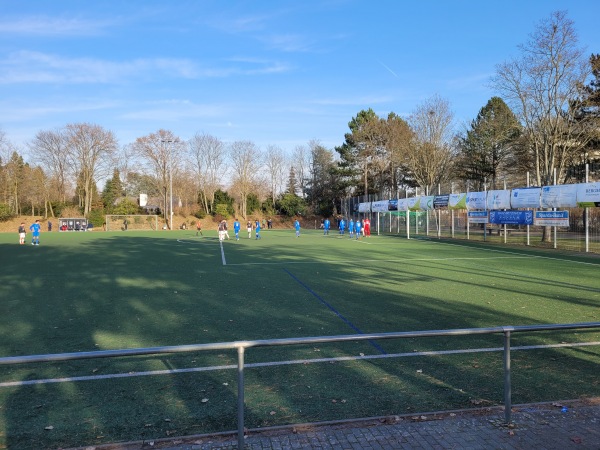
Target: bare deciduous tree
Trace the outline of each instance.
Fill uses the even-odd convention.
[[[183,142],[170,131],[162,129],[143,137],[137,138],[131,147],[140,158],[147,172],[152,175],[157,184],[157,188],[161,194],[163,203],[163,213],[169,229],[173,229],[173,225],[170,217],[172,212],[171,207],[170,196],[172,193],[170,190],[173,177],[176,177],[179,169],[178,162],[184,160],[183,155],[185,151],[185,146]]]
[[[308,149],[304,146],[296,146],[293,151],[292,160],[292,166],[293,166],[297,183],[300,190],[300,194],[304,199],[306,187],[306,180],[309,175],[310,167],[310,153]]]
[[[280,193],[285,182],[287,170],[286,169],[286,158],[281,148],[270,144],[267,148],[265,158],[265,165],[268,172],[270,183],[270,194],[272,198],[272,205],[274,208],[277,195]]]
[[[407,153],[407,163],[417,183],[429,192],[435,186],[441,183],[450,176],[450,167],[453,155],[452,136],[453,113],[447,100],[435,95],[424,102],[415,109],[409,119],[409,123],[414,133],[413,139]]]
[[[202,204],[206,213],[210,213],[210,205],[214,205],[214,195],[217,190],[221,188],[222,182],[227,170],[226,163],[225,147],[221,140],[213,136],[205,134],[196,134],[189,142],[190,153],[195,169],[199,190],[202,195]]]
[[[29,145],[30,150],[34,153],[36,161],[40,163],[45,170],[48,176],[56,180],[58,200],[65,204],[67,200],[67,180],[69,172],[68,147],[66,136],[63,130],[57,130],[53,131],[39,131]]]
[[[528,42],[520,46],[521,56],[498,65],[492,83],[515,113],[524,127],[524,136],[531,152],[538,186],[553,184],[555,168],[559,184],[564,179],[566,167],[574,156],[587,142],[589,134],[585,126],[585,120],[575,120],[580,108],[572,103],[579,98],[580,90],[590,72],[590,67],[579,45],[573,22],[567,18],[566,12],[555,12],[547,19],[542,21],[531,35]]]
[[[81,181],[81,188],[83,192],[83,202],[84,216],[90,212],[92,203],[93,187],[97,179],[109,175],[113,168],[113,158],[117,148],[117,141],[113,133],[97,125],[86,123],[68,124],[65,129],[65,137],[67,144],[69,159],[75,172]]]
[[[254,143],[247,141],[236,141],[231,144],[230,149],[230,155],[234,177],[233,182],[234,189],[239,193],[241,214],[245,220],[247,217],[247,202],[248,196],[256,185],[256,180],[261,164],[261,156],[259,150]]]

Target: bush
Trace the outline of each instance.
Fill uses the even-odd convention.
[[[215,216],[221,216],[226,219],[228,219],[233,213],[233,211],[230,211],[229,205],[220,203],[215,205]]]
[[[88,215],[88,222],[92,223],[94,227],[100,227],[105,221],[105,213],[104,209],[93,209]]]
[[[286,193],[277,201],[277,206],[280,211],[284,214],[290,217],[297,215],[305,215],[307,208],[306,204],[304,200],[298,196],[294,194]]]
[[[0,221],[6,221],[10,219],[15,216],[10,212],[10,209],[8,205],[4,204],[0,204]]]

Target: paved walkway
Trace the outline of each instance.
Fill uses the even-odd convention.
[[[504,412],[500,409],[482,409],[430,415],[393,417],[385,420],[374,420],[322,426],[310,426],[251,432],[245,441],[245,448],[253,450],[340,449],[358,450],[429,449],[583,449],[600,450],[600,398],[588,401],[566,402],[562,404],[539,404],[514,407],[512,426],[504,425]],[[150,449],[173,450],[228,450],[237,449],[237,435],[222,436],[199,436],[167,441],[151,441],[99,447],[86,447],[91,450],[145,450]]]

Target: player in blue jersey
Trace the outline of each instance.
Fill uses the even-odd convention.
[[[361,235],[361,221],[359,220],[357,220],[355,224],[356,238],[357,240],[360,239]]]
[[[351,238],[353,237],[354,229],[354,223],[353,219],[350,219],[348,225],[348,230],[350,239]]]
[[[255,238],[256,240],[261,239],[260,233],[261,227],[260,222],[261,221],[257,220],[255,222]]]
[[[327,217],[324,222],[324,235],[328,235],[329,234],[330,226],[330,221]]]
[[[30,231],[32,231],[32,245],[39,245],[39,239],[41,228],[41,226],[38,218],[30,227]]]
[[[234,220],[234,225],[233,223],[234,229],[235,237],[239,242],[239,234],[241,226],[241,225],[237,218],[235,219]]]
[[[295,220],[294,227],[296,231],[296,237],[300,237],[300,231],[301,227],[299,221],[297,220]]]
[[[341,235],[344,235],[346,224],[345,220],[342,218],[339,223],[339,231]]]

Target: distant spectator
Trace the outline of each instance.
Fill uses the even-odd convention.
[[[52,226],[53,226],[51,221],[49,220],[48,219],[47,226],[48,232],[51,232],[52,230]]]

